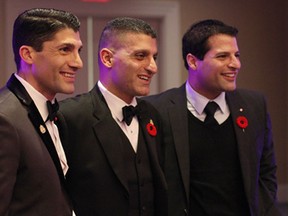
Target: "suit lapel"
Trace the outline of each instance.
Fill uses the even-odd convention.
[[[171,128],[172,132],[173,132],[174,142],[181,174],[185,189],[186,193],[186,197],[189,201],[190,185],[190,158],[189,137],[188,128],[187,101],[186,97],[185,84],[177,90],[171,100],[171,106],[169,106],[168,110]]]
[[[243,179],[246,194],[247,194],[249,200],[249,196],[251,189],[252,184],[251,179],[257,172],[257,167],[253,166],[257,164],[257,154],[255,146],[256,132],[253,126],[256,122],[255,118],[256,114],[251,112],[248,108],[248,106],[236,90],[233,92],[227,92],[226,95],[227,102],[229,107],[232,118],[234,129],[236,136],[238,148],[238,152],[240,163]],[[244,129],[240,128],[240,127],[237,123],[237,118],[240,116],[244,116],[248,121],[248,127]]]
[[[138,100],[138,106],[140,110],[138,115],[139,127],[141,131],[142,129],[144,139],[146,144],[150,161],[152,171],[155,178],[154,179],[155,183],[154,181],[156,187],[162,187],[166,184],[164,174],[161,169],[159,162],[159,155],[157,154],[158,148],[160,143],[157,143],[157,141],[160,142],[160,135],[158,129],[159,129],[158,120],[154,119],[155,113],[149,109],[150,104],[147,104],[147,102],[142,100]],[[148,124],[153,124],[156,130],[156,131],[155,135],[147,126]]]
[[[158,127],[155,123],[155,119],[153,119],[151,114],[147,108],[146,102],[142,100],[138,100],[138,106],[140,110],[138,115],[139,127],[142,130],[144,139],[150,156],[151,162],[155,168],[155,164],[158,164],[159,162],[157,154],[157,145],[156,138],[157,134],[159,136],[157,129]],[[148,130],[147,126],[149,123],[154,125],[154,128],[155,126],[157,133],[156,131],[155,137],[152,132],[148,132]]]
[[[93,128],[95,135],[99,141],[115,174],[119,180],[128,192],[128,184],[126,179],[125,172],[124,173],[125,168],[123,165],[123,160],[122,155],[117,153],[118,149],[117,150],[117,145],[121,144],[122,141],[121,136],[121,130],[118,125],[113,118],[104,98],[99,90],[97,84],[96,87],[91,91],[94,96],[94,103],[95,111],[94,115],[96,119],[96,122]]]
[[[12,75],[7,84],[7,86],[16,96],[22,104],[26,107],[28,114],[29,117],[31,121],[46,147],[53,161],[59,176],[61,182],[64,184],[64,175],[62,169],[56,149],[55,150],[54,144],[47,129],[37,108],[33,101],[23,86],[14,75]]]

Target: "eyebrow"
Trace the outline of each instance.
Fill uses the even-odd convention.
[[[67,42],[66,42],[59,44],[57,47],[67,46],[75,48],[73,47],[76,47],[75,44]],[[78,48],[81,49],[83,48],[83,44],[80,44],[82,45]]]
[[[139,50],[134,50],[133,53],[137,53],[142,52],[147,53],[151,53],[150,50],[146,49],[137,49]],[[154,53],[156,54],[152,54],[154,55],[158,55],[158,52]]]

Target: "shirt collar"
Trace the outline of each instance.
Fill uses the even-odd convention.
[[[48,110],[47,105],[46,103],[48,99],[34,88],[33,86],[21,77],[16,73],[15,72],[15,77],[19,80],[24,87],[35,104],[44,122],[47,119],[48,115]],[[55,100],[55,97],[52,101],[52,104]]]
[[[200,116],[203,112],[205,107],[210,100],[207,98],[198,93],[192,88],[188,82],[187,80],[186,82],[186,96],[189,103],[195,108],[196,111]],[[220,109],[222,113],[226,113],[228,108],[227,105],[225,98],[225,92],[222,92],[217,98],[213,99],[219,106]]]
[[[135,106],[137,105],[137,101],[135,97],[133,99],[131,103],[129,104],[128,104],[105,88],[105,86],[100,82],[102,81],[98,81],[98,86],[102,94],[106,101],[111,112],[113,118],[119,120],[117,121],[122,122],[123,118],[122,107],[130,105]]]

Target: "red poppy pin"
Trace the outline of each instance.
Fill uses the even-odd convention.
[[[151,136],[156,136],[157,134],[157,130],[151,118],[150,121],[146,126],[146,128],[148,132]]]
[[[248,121],[246,117],[244,116],[239,116],[238,118],[237,116],[236,122],[239,127],[244,130],[245,129],[248,127]]]

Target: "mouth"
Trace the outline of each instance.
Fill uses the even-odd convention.
[[[61,73],[64,77],[71,78],[75,78],[76,76],[76,74],[75,73],[61,72]]]
[[[238,73],[234,72],[232,73],[224,73],[222,74],[223,76],[228,78],[231,79],[235,79],[237,74]]]
[[[143,75],[139,75],[138,78],[140,78],[140,79],[148,82],[150,79],[150,77]]]

